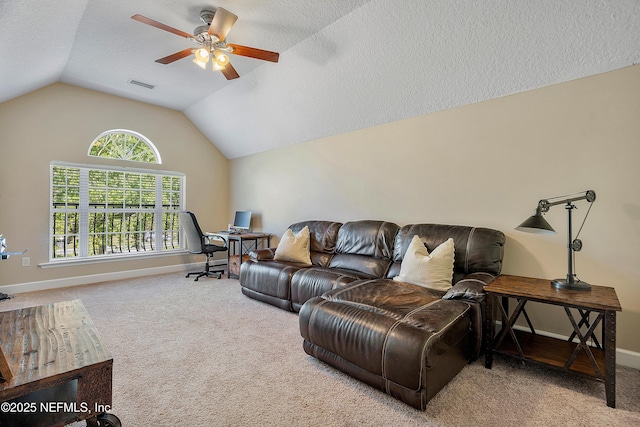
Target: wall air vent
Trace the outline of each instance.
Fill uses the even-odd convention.
[[[137,85],[148,89],[152,89],[156,86],[154,85],[138,81],[133,79],[129,79],[128,82],[129,83],[135,85]]]

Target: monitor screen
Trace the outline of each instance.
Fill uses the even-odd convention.
[[[236,211],[234,221],[233,227],[237,229],[243,229],[250,230],[251,215],[251,211]]]

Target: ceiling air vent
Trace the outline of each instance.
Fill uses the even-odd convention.
[[[156,86],[154,85],[138,81],[133,79],[129,79],[128,82],[129,83],[135,85],[137,85],[148,89],[152,89]]]

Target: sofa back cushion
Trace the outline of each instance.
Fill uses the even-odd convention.
[[[339,230],[335,253],[329,264],[330,268],[344,269],[359,272],[365,277],[380,278],[385,277],[392,260],[394,244],[394,237],[399,229],[398,225],[390,222],[370,220],[346,222]]]
[[[289,227],[295,235],[306,226],[309,230],[310,244],[310,256],[312,265],[327,267],[335,251],[338,232],[343,223],[328,221],[317,221],[311,220],[309,221],[304,221],[293,224]]]
[[[501,273],[505,235],[501,231],[485,228],[454,225],[428,224],[413,224],[403,226],[396,235],[393,252],[393,262],[387,274],[388,279],[398,275],[403,257],[414,235],[418,235],[430,252],[451,237],[454,241],[455,251],[453,285],[465,275],[477,272],[484,272],[496,275]]]

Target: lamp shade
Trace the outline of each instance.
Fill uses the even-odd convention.
[[[216,63],[219,68],[222,69],[229,63],[229,57],[225,54],[219,50],[216,49],[214,52],[214,55],[216,59]]]
[[[209,54],[208,50],[204,48],[200,48],[195,51],[195,58],[202,62],[207,63],[209,59]]]
[[[520,231],[539,234],[551,234],[556,233],[552,227],[543,217],[539,210],[536,210],[535,214],[531,216],[526,220],[519,225],[516,229]]]

